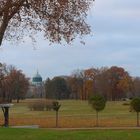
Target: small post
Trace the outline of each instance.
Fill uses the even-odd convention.
[[[0,106],[2,109],[4,117],[4,127],[8,127],[9,125],[9,108],[14,104],[0,104]]]
[[[137,127],[139,127],[140,126],[139,123],[139,112],[137,112]]]
[[[58,126],[58,111],[56,111],[56,129]]]
[[[4,116],[4,126],[7,127],[9,126],[9,107],[3,107],[4,112],[3,110]]]

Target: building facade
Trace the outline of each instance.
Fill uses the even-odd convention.
[[[44,98],[45,96],[45,89],[43,80],[41,76],[37,70],[37,73],[33,76],[31,81],[30,84],[29,90],[27,94],[27,98]]]

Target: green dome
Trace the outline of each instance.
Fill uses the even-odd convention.
[[[37,72],[32,79],[32,82],[35,83],[41,83],[42,82],[42,78],[38,72]]]

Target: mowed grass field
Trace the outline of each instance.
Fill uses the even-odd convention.
[[[88,103],[87,101],[73,100],[62,100],[61,102],[60,100],[61,106],[59,113],[59,127],[64,128],[74,128],[78,127],[82,128],[93,127],[95,126],[96,119],[96,115],[95,112]],[[34,100],[24,100],[19,103],[14,103],[14,105],[10,110],[10,125],[14,126],[21,125],[39,125],[39,127],[44,128],[48,128],[55,127],[55,113],[52,109],[52,111],[31,111],[28,107],[29,102],[31,102]],[[126,102],[125,101],[115,102],[107,102],[106,108],[102,111],[99,114],[99,125],[102,127],[106,127],[131,126],[136,126],[136,113],[134,112],[130,112],[129,105],[122,105]],[[4,124],[3,123],[3,114],[1,110],[0,115],[0,125]]]
[[[139,130],[76,130],[71,131],[63,130],[57,130],[39,129],[18,129],[4,128],[0,128],[0,140],[13,140],[17,139],[24,140],[139,140],[140,138],[140,134]]]

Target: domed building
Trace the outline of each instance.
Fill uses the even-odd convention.
[[[37,73],[33,76],[32,80],[32,84],[35,85],[41,85],[42,83],[42,78],[40,74],[39,74],[37,70]]]
[[[41,98],[45,97],[45,92],[44,83],[42,78],[38,71],[37,72],[32,78],[30,85],[29,91],[27,95],[27,98]]]

